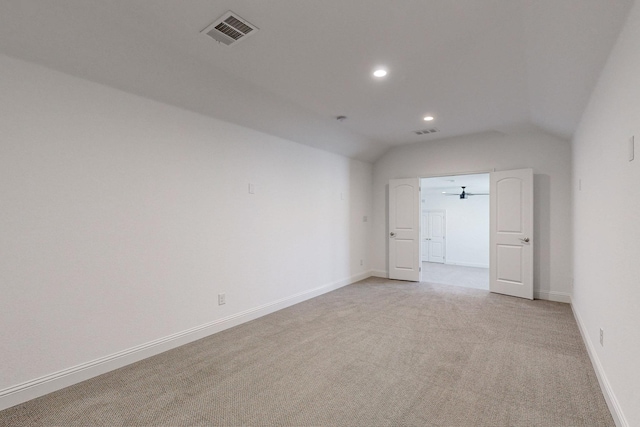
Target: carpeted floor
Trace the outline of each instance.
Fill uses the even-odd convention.
[[[226,425],[301,426],[614,426],[569,306],[561,303],[524,300],[466,288],[370,278],[289,308],[1,412],[0,426]]]

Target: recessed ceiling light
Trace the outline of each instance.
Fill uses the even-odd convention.
[[[425,121],[430,121],[434,120],[434,117],[432,116],[426,116],[422,119]]]
[[[387,71],[384,69],[376,69],[373,73],[374,76],[377,77],[384,77],[387,75]]]

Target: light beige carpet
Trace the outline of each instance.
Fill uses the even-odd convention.
[[[291,426],[610,426],[614,425],[568,304],[522,300],[473,289],[371,278],[215,335],[1,412],[0,426],[228,425]]]

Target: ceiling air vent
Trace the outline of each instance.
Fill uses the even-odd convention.
[[[434,133],[439,132],[439,129],[435,128],[430,128],[432,129],[426,129],[422,130],[414,131],[415,134],[420,135],[430,134]]]
[[[235,44],[249,37],[259,30],[258,28],[236,14],[232,11],[228,11],[222,16],[202,31],[201,33],[205,34],[217,41],[226,45],[230,45]]]

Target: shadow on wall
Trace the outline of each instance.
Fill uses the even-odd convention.
[[[542,174],[534,174],[534,234],[533,238],[534,246],[534,291],[549,291],[549,289],[540,289],[540,284],[545,283],[550,284],[550,268],[551,238],[550,234],[551,226],[551,205],[550,201],[551,193],[550,176]]]
[[[372,202],[373,194],[371,165],[354,160],[350,160],[349,167],[348,210],[349,239],[346,243],[348,250],[348,257],[349,275],[350,279],[370,271],[371,261],[370,247],[372,216]],[[338,257],[335,262],[341,262]]]

